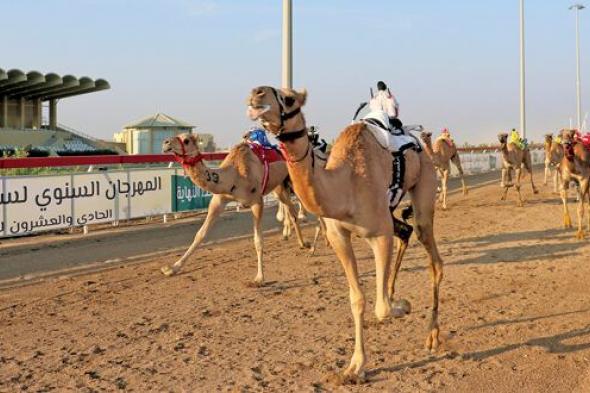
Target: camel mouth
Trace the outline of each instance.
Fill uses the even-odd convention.
[[[168,145],[169,146],[165,146],[162,148],[162,152],[165,153],[173,152],[173,151],[172,147]]]
[[[247,115],[251,120],[255,121],[259,119],[260,117],[271,109],[271,105],[265,104],[267,105],[260,105],[252,106],[254,105],[249,105],[247,111]]]

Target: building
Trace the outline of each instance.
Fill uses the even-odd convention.
[[[127,125],[121,132],[114,134],[114,142],[125,143],[127,153],[132,154],[160,154],[162,150],[162,144],[165,139],[184,133],[192,132],[194,126],[165,114],[158,113]]]
[[[60,151],[86,151],[103,149],[102,141],[58,123],[58,101],[79,95],[109,89],[110,85],[106,80],[68,75],[61,76],[54,73],[43,74],[36,71],[24,72],[17,69],[6,71],[0,68],[0,153],[26,147],[31,147],[47,151],[51,154],[56,154]]]

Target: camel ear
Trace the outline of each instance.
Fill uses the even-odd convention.
[[[300,105],[301,106],[305,105],[307,97],[307,90],[305,89],[303,89],[299,91],[294,90],[293,92],[296,100]]]
[[[264,96],[266,93],[265,89],[264,89],[261,87],[257,87],[252,90],[252,95],[260,97]]]

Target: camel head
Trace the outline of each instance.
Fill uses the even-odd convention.
[[[546,134],[544,138],[545,138],[545,144],[547,145],[551,145],[553,140],[553,135],[551,134]]]
[[[269,86],[260,86],[253,89],[252,90],[247,100],[248,107],[247,114],[251,120],[258,120],[264,128],[275,135],[285,132],[293,131],[301,127],[305,127],[305,121],[300,110],[305,104],[307,96],[306,90],[299,91],[285,88],[279,90]]]
[[[432,138],[432,132],[430,132],[422,131],[420,135],[421,140],[427,145],[431,145],[432,141],[431,136]]]
[[[506,133],[499,133],[498,135],[498,139],[501,145],[502,144],[506,144],[508,139],[508,134]]]
[[[163,141],[162,150],[163,153],[174,153],[175,156],[185,158],[196,157],[200,157],[200,151],[198,145],[198,138],[196,134],[188,133],[184,133],[174,137],[168,138]]]

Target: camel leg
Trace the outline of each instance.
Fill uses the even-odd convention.
[[[502,168],[501,177],[501,186],[503,189],[501,200],[506,200],[509,186],[508,180],[507,178],[509,174],[509,169],[507,168]]]
[[[522,207],[524,206],[523,201],[521,193],[521,178],[522,170],[521,168],[517,168],[516,170],[515,168],[515,177],[516,179],[515,188],[517,192],[518,198],[517,206]]]
[[[163,266],[161,269],[162,273],[167,276],[171,276],[179,272],[186,261],[195,251],[200,244],[205,239],[207,234],[212,227],[217,218],[224,210],[228,200],[223,198],[221,195],[213,195],[209,205],[206,219],[196,234],[193,241],[190,246],[181,258],[175,262],[172,266]]]
[[[577,213],[578,223],[578,230],[576,236],[577,239],[582,240],[585,238],[583,227],[584,209],[584,204],[588,193],[589,181],[588,177],[580,181],[580,189],[581,197],[578,203]]]
[[[390,302],[394,301],[395,288],[395,284],[397,277],[401,264],[403,257],[408,246],[409,240],[405,239],[397,238],[398,242],[396,256],[393,269],[390,269],[390,272],[387,285],[388,285],[388,295]]]
[[[298,210],[297,217],[299,222],[304,222],[308,219],[307,218],[305,211],[301,202],[297,202],[298,206]]]
[[[327,236],[333,248],[343,267],[349,286],[350,301],[355,327],[355,343],[354,352],[349,365],[344,374],[345,379],[356,379],[362,375],[363,369],[366,359],[364,347],[363,324],[363,317],[365,305],[365,300],[363,292],[360,285],[356,261],[351,242],[351,233],[338,225],[334,220],[326,220],[327,228]]]
[[[544,177],[543,184],[545,187],[548,183],[548,178],[551,177],[551,171],[550,164],[547,160],[545,163]]]
[[[290,223],[286,216],[286,208],[284,204],[280,200],[278,192],[274,192],[275,196],[279,201],[277,210],[276,219],[283,224],[282,235],[282,240],[288,240],[291,231],[290,227]]]
[[[297,218],[297,211],[290,198],[290,193],[284,188],[280,187],[280,190],[276,194],[281,202],[285,205],[286,213],[285,215],[290,222],[294,227],[297,238],[300,248],[305,248],[309,249],[311,247],[310,244],[304,241],[299,224]]]
[[[375,313],[378,320],[381,321],[391,316],[391,307],[390,300],[387,289],[387,281],[390,275],[389,272],[391,265],[391,261],[393,245],[393,236],[379,236],[366,239],[371,248],[375,256],[376,272],[376,290]]]
[[[264,281],[263,266],[263,242],[262,221],[264,205],[262,199],[261,201],[252,205],[251,209],[253,214],[254,232],[254,242],[257,255],[257,274],[253,282],[258,285],[262,285]]]
[[[562,180],[562,186],[560,192],[563,205],[563,222],[564,228],[571,228],[572,226],[571,219],[568,208],[568,203],[567,196],[569,185],[569,180],[565,181]]]
[[[404,255],[409,243],[409,240],[413,232],[413,227],[410,225],[396,218],[393,214],[393,209],[391,212],[393,220],[394,230],[394,236],[399,240],[395,261],[394,268],[389,270],[389,275],[387,285],[388,297],[392,303],[394,299],[395,285],[398,272]]]
[[[458,153],[456,153],[451,159],[451,160],[457,169],[459,174],[462,185],[462,191],[464,196],[468,194],[468,190],[464,180],[464,174],[461,163],[460,158]]]
[[[324,218],[318,217],[318,222],[316,226],[315,231],[313,242],[313,243],[310,250],[310,255],[314,255],[318,238],[320,234],[323,234],[326,243],[326,247],[329,247],[329,243],[326,234],[326,225],[323,219]]]
[[[534,194],[538,194],[538,192],[539,192],[534,183],[532,165],[532,158],[531,154],[529,150],[527,150],[523,153],[525,154],[523,163],[526,170],[529,173],[531,186]]]
[[[553,178],[553,184],[554,192],[555,194],[559,194],[559,185],[561,182],[561,176],[560,172],[558,168],[555,168]]]
[[[430,269],[432,284],[432,312],[429,327],[429,333],[424,346],[431,351],[436,349],[439,344],[439,328],[438,319],[439,297],[440,286],[443,276],[443,262],[438,251],[434,234],[434,208],[432,196],[434,192],[433,185],[429,183],[424,171],[421,174],[419,182],[411,193],[411,198],[414,209],[415,217],[415,229],[418,239],[423,245],[429,257]]]
[[[441,181],[442,187],[442,209],[445,210],[447,209],[447,185],[448,181],[449,169],[442,171],[442,177]]]
[[[315,231],[313,241],[310,248],[310,254],[312,257],[315,253],[315,252],[317,241],[322,230],[321,231],[321,226],[318,220],[318,223],[315,228]]]

